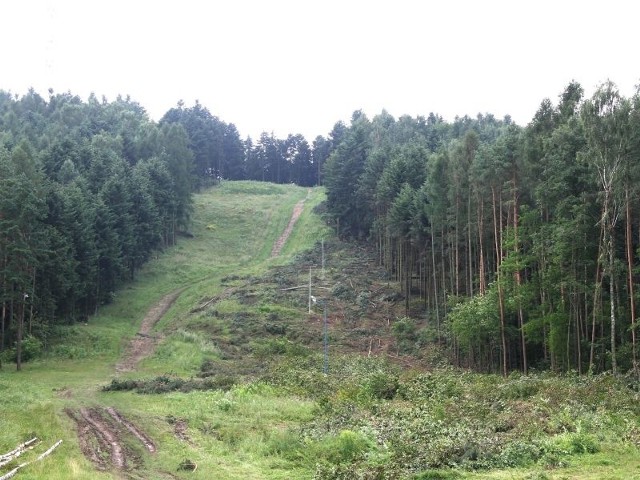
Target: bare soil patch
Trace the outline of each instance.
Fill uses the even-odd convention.
[[[188,428],[188,425],[185,419],[180,418],[176,418],[173,423],[174,434],[176,438],[192,446],[194,445],[192,441],[187,432]]]
[[[277,257],[280,253],[283,247],[290,235],[293,230],[294,226],[302,212],[304,207],[304,203],[306,199],[302,199],[294,207],[292,215],[289,222],[287,226],[281,235],[277,240],[272,248],[271,257]]]
[[[138,332],[130,341],[121,360],[116,366],[116,373],[122,373],[132,371],[136,369],[139,362],[151,354],[160,340],[159,336],[151,335],[151,331],[154,325],[158,322],[174,303],[182,292],[182,288],[166,295],[149,310],[145,316]]]

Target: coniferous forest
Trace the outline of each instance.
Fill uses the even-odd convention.
[[[52,325],[84,321],[102,305],[110,302],[117,288],[134,277],[140,266],[159,250],[175,244],[179,235],[188,235],[193,192],[223,179],[250,179],[306,185],[316,185],[318,176],[310,147],[300,134],[281,140],[265,133],[254,145],[250,139],[242,141],[235,126],[220,120],[199,104],[188,109],[180,102],[158,122],[151,121],[142,106],[128,98],[119,97],[113,102],[90,96],[86,102],[70,93],[56,94],[50,91],[48,100],[31,90],[22,97],[0,90],[0,353],[13,348],[19,368],[25,342],[45,342]],[[316,152],[324,152],[327,146],[319,143]]]
[[[357,110],[348,125],[338,121],[326,138],[319,135],[311,144],[300,134],[280,139],[264,132],[258,139],[241,139],[236,127],[217,118],[200,104],[188,108],[180,102],[157,122],[151,121],[143,107],[127,97],[110,102],[91,95],[86,102],[70,93],[54,94],[45,99],[32,90],[22,97],[0,90],[0,351],[14,348],[19,367],[25,341],[45,342],[51,326],[83,321],[111,299],[119,285],[134,278],[137,270],[159,250],[174,244],[181,235],[188,235],[193,192],[225,180],[247,179],[307,186],[324,185],[327,193],[327,218],[340,236],[368,244],[402,291],[407,318],[419,325],[419,341],[439,345],[454,364],[488,372],[539,369],[558,371],[629,371],[637,366],[636,336],[640,242],[640,92],[627,99],[608,81],[587,99],[580,84],[570,83],[554,102],[545,98],[526,127],[485,113],[448,122],[434,112],[425,117],[393,117],[384,111],[371,119]]]

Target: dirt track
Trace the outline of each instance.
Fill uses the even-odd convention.
[[[304,207],[304,203],[306,199],[302,199],[294,207],[292,215],[289,222],[287,226],[281,235],[277,240],[272,248],[271,257],[277,257],[280,253],[283,247],[293,230],[294,226],[302,212]]]
[[[132,338],[127,346],[123,356],[116,366],[116,373],[121,373],[135,370],[139,362],[151,354],[159,341],[159,337],[151,335],[151,331],[154,326],[170,308],[182,292],[182,288],[166,295],[148,311],[143,320],[139,330],[135,337]]]
[[[69,409],[65,410],[68,416],[75,421],[80,448],[86,457],[95,465],[97,469],[105,471],[114,469],[126,475],[141,467],[141,457],[126,446],[136,442],[123,440],[134,438],[150,453],[156,453],[156,446],[152,439],[113,407],[95,407],[93,408],[82,408],[76,411]],[[147,312],[135,337],[130,340],[121,359],[116,366],[116,373],[121,373],[135,370],[140,361],[152,353],[160,338],[151,334],[152,328],[164,315],[179,296],[183,289],[179,289],[166,295]]]

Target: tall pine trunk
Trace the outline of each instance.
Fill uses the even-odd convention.
[[[612,372],[615,376],[617,372],[616,338],[616,313],[615,308],[614,285],[614,281],[615,277],[614,272],[614,243],[613,232],[610,232],[609,237],[609,247],[608,258],[609,256],[608,272],[610,283],[609,282],[610,304],[610,318],[611,340],[611,360]]]
[[[596,274],[594,291],[593,302],[592,322],[591,339],[590,352],[589,369],[592,370],[595,368],[595,354],[596,326],[598,314],[601,309],[601,296],[603,277],[602,268],[603,244],[605,235],[604,232],[605,228],[603,222],[601,222],[601,227],[599,244],[598,249],[598,255],[596,265]]]
[[[432,271],[433,291],[433,295],[435,311],[438,340],[440,342],[439,317],[439,311],[438,288],[437,277],[436,262],[435,251],[434,228],[432,223],[431,228],[430,236],[431,244],[431,249]]]
[[[610,332],[611,340],[610,344],[611,362],[611,367],[613,375],[617,373],[616,338],[616,315],[614,291],[615,273],[614,269],[615,263],[615,238],[614,240],[616,219],[617,213],[613,211],[615,206],[612,197],[612,182],[604,183],[605,189],[603,218],[605,237],[604,246],[605,244],[607,261],[606,273],[609,279],[610,327]]]
[[[467,253],[468,269],[468,282],[467,295],[470,297],[474,296],[473,281],[472,239],[471,216],[471,194],[469,191],[468,195],[467,218],[467,235],[468,249]]]
[[[629,295],[629,303],[631,323],[632,349],[632,364],[634,372],[637,372],[636,334],[635,300],[634,295],[633,266],[632,232],[629,192],[628,182],[625,186],[626,220],[625,238],[627,262],[628,283]]]
[[[492,203],[493,213],[494,233],[496,256],[497,287],[498,291],[499,314],[500,322],[500,330],[502,349],[502,373],[505,378],[507,375],[507,352],[506,331],[506,327],[504,307],[504,302],[500,269],[501,259],[501,250],[500,246],[501,238],[498,231],[498,224],[497,207],[495,187],[492,186]]]
[[[21,304],[21,311],[18,320],[18,324],[16,340],[16,367],[17,371],[21,371],[22,361],[22,345],[24,326],[25,306],[24,295]]]
[[[522,284],[521,273],[518,265],[516,265],[515,276],[518,299],[518,320],[521,340],[522,360],[523,373],[526,375],[528,370],[525,333],[524,328],[524,316],[521,297],[521,286]],[[518,199],[516,187],[516,179],[514,173],[513,184],[513,217],[514,239],[514,250],[517,258],[519,254],[518,223],[519,222],[518,209]]]
[[[484,200],[480,199],[478,210],[478,231],[479,253],[478,269],[479,281],[479,294],[483,296],[486,292],[486,280],[483,237],[484,225],[483,219],[484,217]]]

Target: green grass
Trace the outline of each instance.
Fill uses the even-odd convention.
[[[463,478],[489,480],[489,479],[502,480],[524,479],[529,480],[567,480],[571,479],[590,480],[640,480],[640,460],[638,456],[638,449],[617,444],[605,446],[602,451],[591,455],[585,455],[567,462],[566,466],[559,468],[541,466],[536,468],[518,469],[494,470],[487,472],[472,474],[467,473]]]
[[[153,460],[154,469],[174,472],[182,459],[188,458],[198,463],[198,470],[188,477],[197,479],[220,478],[297,478],[289,475],[298,469],[301,478],[308,478],[308,472],[288,462],[283,462],[279,468],[276,464],[278,459],[268,454],[266,446],[274,432],[295,426],[311,418],[312,403],[279,395],[272,388],[256,386],[250,387],[239,386],[228,392],[196,392],[184,393],[176,392],[163,395],[141,395],[130,393],[102,393],[101,400],[106,404],[114,404],[130,418],[139,420],[138,424],[144,424],[148,433],[163,445]],[[187,433],[191,443],[177,441],[172,432],[172,422],[183,420],[188,424]]]

